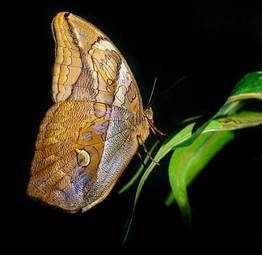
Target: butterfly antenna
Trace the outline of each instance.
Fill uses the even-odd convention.
[[[151,92],[150,96],[148,101],[147,108],[150,106],[153,96],[156,85],[157,79],[157,77],[155,77],[154,80]]]
[[[170,91],[172,89],[177,85],[187,78],[186,76],[183,76],[180,78],[173,84],[168,88],[165,90],[161,92],[160,96],[161,96],[166,93]]]

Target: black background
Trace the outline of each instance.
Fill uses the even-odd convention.
[[[69,215],[32,201],[26,195],[26,186],[28,181],[35,140],[40,122],[48,108],[52,104],[50,92],[52,66],[54,59],[54,46],[50,26],[52,19],[58,11],[70,11],[92,22],[104,31],[118,47],[125,57],[139,85],[144,103],[146,104],[152,87],[154,76],[158,78],[153,104],[156,125],[166,133],[173,131],[181,120],[194,115],[201,114],[208,116],[216,111],[224,102],[236,83],[245,74],[252,71],[261,70],[262,58],[262,7],[259,1],[200,1],[181,1],[149,3],[126,1],[119,2],[83,1],[56,1],[45,3],[22,3],[3,9],[8,15],[1,20],[9,34],[4,36],[4,41],[12,46],[9,67],[16,72],[11,72],[8,85],[12,94],[12,107],[7,107],[13,126],[11,147],[8,153],[11,157],[5,168],[14,175],[11,182],[7,181],[8,191],[4,196],[13,206],[6,206],[8,217],[3,219],[8,225],[6,236],[13,242],[10,248],[26,249],[28,251],[61,251],[84,252],[120,249],[125,223],[131,211],[135,188],[120,197],[117,192],[139,166],[139,160],[134,159],[119,183],[107,199],[85,214]],[[220,248],[224,250],[262,249],[261,168],[261,133],[256,129],[249,129],[237,133],[237,139],[227,146],[209,165],[194,182],[188,190],[193,213],[193,225],[191,231],[187,233],[177,206],[165,207],[163,202],[170,189],[167,175],[168,157],[153,173],[146,183],[139,201],[128,241],[123,249],[126,251],[133,248],[137,251],[141,248],[166,250],[171,249],[172,253],[207,251],[211,254]],[[184,80],[166,92],[177,80],[185,76]],[[148,141],[148,147],[155,138],[151,137]],[[11,191],[16,191],[13,198]]]

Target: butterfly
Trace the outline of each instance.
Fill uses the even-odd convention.
[[[59,12],[52,21],[52,31],[56,46],[52,80],[52,96],[54,103],[49,109],[41,123],[35,146],[35,152],[31,167],[31,174],[26,193],[32,198],[72,213],[79,211],[83,212],[88,210],[105,199],[110,192],[138,149],[139,145],[144,144],[151,130],[155,130],[153,122],[153,113],[151,107],[144,110],[138,86],[132,73],[127,63],[119,51],[106,35],[91,23],[71,13],[65,12]]]

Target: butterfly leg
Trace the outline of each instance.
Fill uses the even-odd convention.
[[[154,135],[160,135],[158,136],[163,137],[167,135],[161,131],[153,125],[152,124],[151,129]]]
[[[142,145],[145,152],[149,157],[151,160],[153,162],[158,165],[160,165],[159,162],[158,162],[152,158],[151,154],[150,154],[145,145],[140,136],[137,136],[138,142],[141,146]]]
[[[141,154],[137,151],[136,154],[141,161],[144,169],[146,168],[146,166],[143,159]]]

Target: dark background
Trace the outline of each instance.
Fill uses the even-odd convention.
[[[84,252],[120,249],[123,236],[125,223],[131,211],[135,188],[120,196],[116,193],[140,165],[139,160],[135,158],[118,184],[107,199],[85,214],[69,215],[32,201],[26,195],[26,186],[28,181],[35,140],[40,122],[46,111],[52,104],[50,92],[51,80],[51,71],[54,59],[54,44],[50,27],[51,20],[58,11],[70,11],[92,22],[107,34],[124,55],[139,85],[145,106],[152,88],[154,77],[158,78],[153,104],[156,125],[163,131],[168,133],[174,130],[182,119],[202,113],[206,117],[213,113],[222,105],[237,82],[245,73],[262,69],[262,7],[259,1],[174,1],[168,4],[163,1],[143,3],[130,1],[115,2],[87,1],[54,1],[50,3],[21,3],[3,9],[9,15],[1,20],[9,34],[3,36],[4,42],[12,46],[10,66],[13,71],[9,77],[12,96],[12,107],[8,107],[8,113],[13,125],[11,147],[8,153],[11,159],[6,161],[6,168],[15,176],[3,183],[9,187],[4,196],[12,205],[6,207],[7,217],[3,218],[8,227],[5,234],[12,243],[10,247],[28,251],[61,251]],[[165,207],[163,202],[170,189],[167,175],[168,157],[164,160],[147,181],[140,198],[129,238],[124,248],[125,251],[139,248],[169,250],[173,252],[207,251],[211,254],[219,249],[227,250],[258,249],[262,252],[261,165],[261,132],[257,129],[248,129],[237,133],[237,139],[227,146],[209,165],[194,182],[188,190],[193,213],[193,223],[191,232],[187,232],[177,206]],[[187,77],[173,88],[168,89],[183,76]],[[151,137],[148,141],[148,148],[155,138]],[[11,191],[16,191],[13,198]]]

